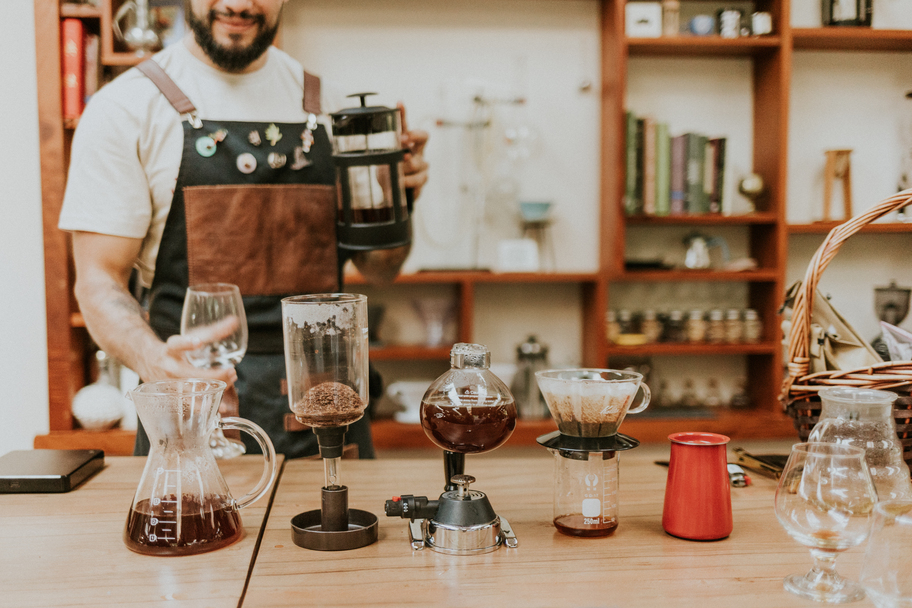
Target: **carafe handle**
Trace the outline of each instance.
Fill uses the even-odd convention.
[[[235,417],[226,417],[219,420],[218,427],[224,430],[239,430],[247,433],[254,438],[260,447],[264,457],[264,469],[261,478],[253,489],[235,502],[238,509],[242,509],[262,497],[269,489],[276,479],[277,469],[276,455],[272,441],[261,427],[247,419]]]
[[[627,414],[635,414],[645,410],[649,403],[651,399],[651,392],[648,386],[644,383],[640,385],[637,394],[641,392],[643,393],[640,403],[635,407],[628,410]]]

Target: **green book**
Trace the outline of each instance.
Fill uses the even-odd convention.
[[[704,185],[706,136],[689,132],[686,136],[687,142],[686,150],[685,195],[685,208],[687,214],[701,214],[706,212],[708,207],[708,198],[704,192]]]
[[[633,112],[627,111],[625,117],[625,191],[623,204],[626,215],[633,215],[637,213],[638,209],[638,203],[636,197],[637,173],[637,117]]]
[[[671,142],[668,124],[661,122],[656,124],[655,165],[655,216],[666,216],[670,214]]]

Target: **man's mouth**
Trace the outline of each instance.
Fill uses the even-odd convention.
[[[241,33],[253,27],[262,25],[266,22],[263,15],[252,14],[245,11],[240,13],[216,11],[212,10],[209,15],[210,19],[210,23],[218,23],[229,33]]]

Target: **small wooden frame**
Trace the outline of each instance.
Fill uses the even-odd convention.
[[[823,216],[821,221],[831,221],[831,202],[835,179],[842,179],[844,214],[843,219],[848,219],[852,217],[851,183],[851,176],[850,159],[851,149],[842,149],[838,150],[825,150],[826,162],[824,174],[824,189]]]

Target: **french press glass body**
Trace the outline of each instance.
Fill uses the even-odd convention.
[[[376,93],[359,93],[348,97],[360,97],[361,106],[350,108],[331,114],[333,122],[333,157],[336,168],[338,197],[337,236],[340,248],[357,251],[392,248],[407,245],[411,240],[409,192],[404,188],[404,174],[402,165],[406,151],[401,144],[402,129],[400,111],[396,108],[366,105],[366,97]]]

